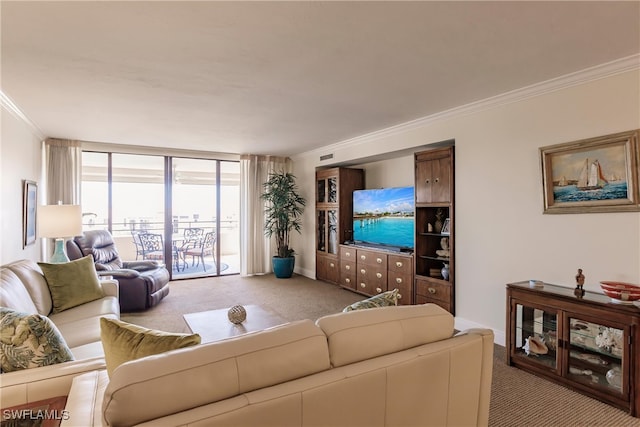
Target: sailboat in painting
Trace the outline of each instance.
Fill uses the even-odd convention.
[[[581,171],[577,186],[578,190],[586,191],[602,189],[608,182],[604,175],[600,164],[597,159],[590,163],[589,159],[585,159],[585,162]]]

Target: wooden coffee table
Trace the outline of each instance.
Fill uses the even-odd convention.
[[[229,321],[228,316],[228,312],[229,308],[192,313],[184,314],[184,319],[192,333],[196,333],[200,335],[203,343],[216,341],[252,332],[259,331],[264,329],[282,324],[287,323],[285,319],[256,305],[246,305],[244,307],[247,313],[246,319],[240,324],[234,324]]]

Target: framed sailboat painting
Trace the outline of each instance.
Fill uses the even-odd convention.
[[[638,130],[634,130],[582,140],[543,147],[540,148],[544,196],[544,213],[550,214],[561,213],[581,213],[631,211],[640,211],[639,194],[638,190],[639,182],[639,163]]]

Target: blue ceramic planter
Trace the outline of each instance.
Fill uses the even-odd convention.
[[[282,258],[276,257],[272,257],[272,265],[274,273],[277,278],[290,278],[293,274],[295,263],[295,257]]]

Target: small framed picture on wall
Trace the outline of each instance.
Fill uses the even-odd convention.
[[[23,249],[27,246],[35,243],[36,239],[36,220],[37,198],[37,183],[33,181],[23,180]]]

